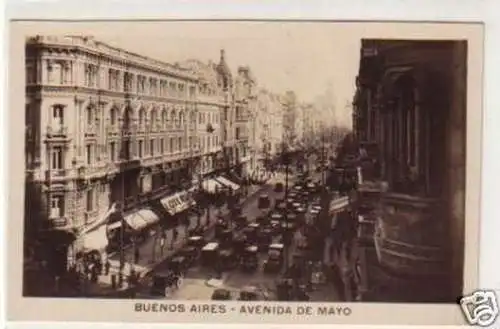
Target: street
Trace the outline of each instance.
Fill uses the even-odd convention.
[[[204,267],[198,262],[187,270],[178,289],[172,289],[165,298],[183,300],[209,300],[216,289],[222,288],[231,292],[231,299],[237,299],[241,290],[247,287],[252,287],[268,300],[276,300],[276,282],[283,275],[282,271],[277,273],[265,273],[263,269],[267,257],[267,252],[258,252],[258,269],[250,273],[244,271],[238,266],[232,270],[223,272],[219,279],[213,268]],[[280,175],[267,183],[246,202],[244,202],[242,209],[242,215],[246,217],[249,223],[254,222],[257,217],[264,213],[258,206],[258,200],[260,195],[268,195],[272,201],[273,206],[275,200],[284,198],[285,192],[275,192],[274,187],[276,182],[284,182],[284,175]],[[329,283],[312,290],[309,295],[311,300],[324,301],[335,301],[337,294],[335,288]],[[150,298],[149,290],[152,284],[152,277],[167,270],[167,264],[164,262],[157,265],[153,271],[142,283],[138,296],[145,298]],[[297,245],[302,233],[298,229],[294,234],[291,245],[285,249],[285,264],[291,265],[297,250]],[[306,221],[311,221],[311,204],[317,200],[313,200],[307,205],[306,214]],[[291,188],[295,179],[291,174],[288,180]],[[321,173],[316,173],[311,176],[315,179],[321,179]],[[273,243],[281,242],[281,237],[273,237]]]

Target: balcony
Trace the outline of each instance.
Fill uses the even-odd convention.
[[[89,124],[91,125],[86,125],[84,131],[85,137],[96,137],[98,134],[98,125],[94,124]]]
[[[52,229],[64,230],[69,229],[71,228],[71,224],[72,224],[71,220],[65,217],[51,217],[49,220],[49,227]]]
[[[443,273],[445,257],[444,253],[443,236],[445,236],[443,218],[439,213],[439,204],[437,200],[393,193],[387,193],[382,198],[381,216],[378,218],[375,230],[375,245],[379,262],[384,266],[395,272],[407,275],[439,275]]]
[[[141,165],[146,166],[153,166],[165,162],[165,155],[163,154],[159,154],[157,155],[145,157],[141,159]]]
[[[106,131],[108,136],[112,136],[114,137],[119,135],[120,131],[119,127],[116,125],[109,125],[106,127]]]
[[[46,170],[45,173],[45,180],[48,181],[56,181],[65,179],[68,175],[68,170],[64,169],[53,169],[49,170]]]
[[[50,126],[50,125],[46,127],[46,136],[47,140],[56,141],[69,141],[70,137],[69,139],[68,128],[65,126],[58,126],[60,125]]]
[[[101,164],[94,164],[82,166],[78,168],[78,177],[84,179],[91,179],[101,177],[112,173],[118,171],[118,170],[115,165],[116,164],[108,163],[105,163]]]

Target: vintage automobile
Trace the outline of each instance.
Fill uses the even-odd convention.
[[[257,270],[259,266],[258,253],[258,247],[254,245],[250,245],[252,246],[249,246],[244,250],[243,255],[241,261],[241,268],[245,271],[249,271],[249,272]]]
[[[244,251],[248,244],[248,239],[244,232],[238,232],[234,234],[231,245],[235,252],[239,255],[243,254]]]
[[[194,236],[190,236],[188,239],[187,244],[189,246],[195,247],[196,249],[201,250],[201,249],[206,243],[205,238],[204,240],[203,236],[195,235]]]
[[[219,254],[218,261],[220,270],[225,271],[231,270],[238,266],[238,258],[236,253],[231,249],[224,249],[219,252]]]
[[[241,289],[238,299],[238,300],[243,301],[256,301],[266,299],[264,295],[263,297],[258,288],[254,286],[246,286]]]
[[[188,268],[189,268],[191,260],[184,256],[179,254],[175,256],[168,262],[168,268],[173,272],[178,275],[184,275]]]
[[[217,288],[219,289],[215,289],[212,295],[211,300],[222,300],[220,301],[227,300],[231,300],[231,293],[229,290],[221,288]]]
[[[178,255],[186,258],[186,263],[188,267],[190,267],[195,263],[198,258],[201,248],[199,249],[196,247],[191,245],[187,245],[180,249],[177,253]]]
[[[269,225],[269,215],[261,215],[263,216],[258,216],[255,218],[255,222],[261,224],[259,225],[266,226],[268,223]]]
[[[219,250],[219,243],[215,242],[210,242],[205,245],[202,249],[201,253],[201,259],[202,265],[207,266],[214,266],[217,259],[218,254]]]
[[[277,300],[280,301],[289,301],[293,300],[293,281],[290,279],[281,279],[276,282],[276,290]]]
[[[268,194],[263,194],[259,196],[258,201],[258,208],[261,209],[267,209],[271,208],[271,200]]]
[[[305,205],[301,205],[297,207],[294,210],[296,214],[300,214],[301,215],[305,214],[307,210],[305,209],[307,208],[303,206]]]
[[[313,182],[311,181],[306,183],[306,189],[311,193],[316,193],[318,189],[318,186]]]
[[[257,242],[259,249],[259,251],[267,251],[269,246],[272,242],[273,236],[273,231],[272,227],[264,227],[259,231],[258,235]]]
[[[221,233],[229,228],[229,223],[227,220],[220,218],[218,218],[216,223],[215,226],[215,235],[216,239],[219,239]]]
[[[282,267],[284,258],[284,245],[275,243],[276,244],[272,244],[269,246],[268,255],[268,259],[265,261],[264,266],[264,272],[269,273],[275,272],[273,273],[275,273],[280,271]]]
[[[282,193],[284,190],[284,184],[280,182],[276,183],[275,186],[274,191],[278,193]]]
[[[240,229],[246,226],[248,222],[248,220],[246,216],[241,215],[233,218],[233,223],[236,229]]]
[[[172,271],[163,271],[165,272],[156,273],[152,278],[152,283],[150,289],[150,295],[160,297],[165,297],[165,292],[166,288],[171,288],[177,286],[180,281],[181,276]]]
[[[277,200],[276,202],[275,209],[276,211],[281,212],[286,211],[287,207],[285,200]]]
[[[230,245],[232,241],[233,237],[233,232],[232,230],[228,228],[220,232],[217,238],[218,241],[221,247],[223,247],[223,248]]]

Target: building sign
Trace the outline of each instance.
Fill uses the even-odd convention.
[[[195,204],[195,203],[190,193],[186,192],[180,192],[161,200],[161,202],[168,212],[172,215],[183,211]]]

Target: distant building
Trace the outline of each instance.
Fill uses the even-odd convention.
[[[357,142],[362,145],[371,160],[363,166],[364,183],[359,187],[362,203],[369,209],[370,199],[381,207],[378,217],[367,211],[361,224],[359,234],[366,237],[354,261],[361,268],[359,283],[362,300],[413,302],[454,302],[462,293],[464,254],[465,193],[466,69],[467,42],[437,41],[403,41],[363,40],[356,93],[354,99],[353,126]]]
[[[269,160],[273,159],[281,152],[283,137],[283,108],[281,96],[263,89],[258,91],[257,100],[257,104],[255,133],[256,137],[255,142],[256,158],[258,163],[264,163],[266,159]]]

